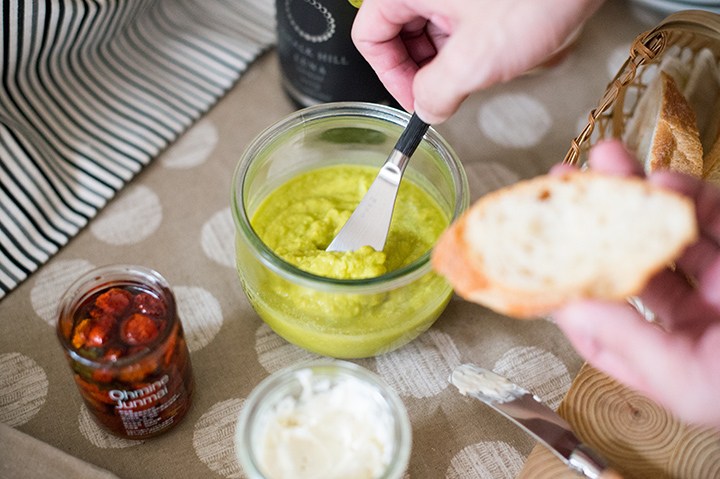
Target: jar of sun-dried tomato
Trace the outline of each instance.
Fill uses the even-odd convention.
[[[115,435],[131,439],[142,439],[162,433],[178,423],[190,408],[193,383],[189,354],[178,315],[174,296],[167,282],[159,273],[145,267],[125,265],[112,265],[98,268],[83,275],[72,284],[61,299],[58,314],[57,332],[83,400],[99,424]]]

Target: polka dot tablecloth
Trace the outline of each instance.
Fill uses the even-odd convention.
[[[281,90],[276,55],[271,51],[252,65],[234,88],[209,112],[129,183],[76,238],[0,303],[0,422],[53,448],[123,478],[160,477],[244,478],[234,455],[234,429],[238,414],[251,390],[270,373],[315,356],[280,339],[258,318],[244,295],[234,268],[234,230],[229,207],[231,176],[242,149],[261,130],[293,111]],[[552,323],[544,321],[513,321],[455,297],[433,328],[408,345],[386,355],[355,361],[380,375],[403,398],[413,425],[413,447],[408,476],[414,478],[515,478],[535,442],[489,409],[458,394],[448,383],[449,372],[462,362],[473,362],[497,371],[524,385],[556,409],[583,363]],[[175,292],[192,359],[196,383],[193,407],[184,421],[168,433],[145,441],[120,440],[97,428],[81,401],[55,335],[55,311],[60,295],[73,279],[90,268],[111,263],[134,263],[157,269],[169,280]],[[609,1],[586,27],[564,62],[472,96],[455,117],[438,128],[463,160],[469,178],[472,200],[497,188],[543,172],[562,159],[571,141],[626,56],[632,39],[659,20],[620,1]],[[0,461],[44,461],[43,455],[7,457],[0,444]]]

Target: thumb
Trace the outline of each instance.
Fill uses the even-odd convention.
[[[457,37],[452,37],[432,60],[421,67],[414,78],[412,87],[414,100],[414,110],[426,123],[437,124],[446,120],[457,111],[462,103],[475,89],[473,82],[475,75],[472,69],[472,63],[464,60],[466,46],[457,42]]]
[[[594,301],[581,301],[572,303],[557,311],[553,316],[557,324],[580,354],[593,366],[668,408],[677,411],[682,408],[683,395],[694,388],[687,374],[687,366],[692,358],[691,344],[679,338],[675,338],[658,327],[642,318],[629,304]]]

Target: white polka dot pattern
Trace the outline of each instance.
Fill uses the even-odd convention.
[[[527,148],[537,145],[552,127],[552,119],[545,106],[537,100],[525,94],[503,94],[493,97],[479,107],[478,118],[479,126],[485,135],[498,145],[515,148]]]
[[[32,306],[37,315],[54,328],[57,322],[56,314],[60,299],[70,285],[79,277],[95,267],[92,263],[84,260],[59,260],[49,264],[41,269],[38,273],[30,294]]]
[[[128,187],[116,200],[110,203],[90,225],[90,230],[97,239],[111,245],[127,245],[139,243],[152,235],[162,223],[162,207],[156,194],[148,187],[141,185]]]
[[[445,333],[431,329],[406,346],[377,358],[377,369],[379,374],[389,385],[397,390],[399,394],[419,398],[431,397],[438,394],[448,386],[448,378],[452,370],[460,364],[460,355],[452,339]]]
[[[541,398],[543,402],[553,409],[557,408],[571,385],[571,378],[566,366],[553,354],[537,347],[517,347],[509,350],[495,364],[494,371],[521,385]]]
[[[465,447],[453,457],[446,474],[446,479],[513,479],[520,473],[524,460],[523,456],[514,448],[505,442],[490,441],[475,444]]]
[[[216,336],[223,324],[223,316],[219,301],[209,292],[201,287],[181,286],[173,287],[178,307],[178,314],[181,320],[188,348],[190,352],[198,351],[209,344]]]
[[[214,124],[207,120],[201,120],[183,135],[180,138],[173,146],[169,148],[163,157],[162,163],[164,167],[171,169],[189,169],[200,165],[204,163],[213,151],[218,141],[218,135],[217,130]]]
[[[203,225],[201,235],[201,243],[203,251],[207,257],[220,264],[231,268],[235,268],[235,231],[230,209],[229,207],[216,213]]]
[[[235,435],[237,419],[244,403],[242,399],[228,399],[212,406],[208,411],[204,413],[194,426],[193,439],[193,444],[197,457],[213,471],[227,478],[245,478],[235,454]]]
[[[268,373],[272,373],[289,366],[308,361],[320,358],[320,356],[289,343],[272,331],[273,330],[264,323],[256,330],[255,339],[255,346],[259,361],[262,366]]]
[[[102,449],[121,449],[136,446],[144,443],[144,440],[134,440],[126,439],[114,436],[104,430],[96,423],[87,407],[83,404],[80,409],[78,417],[79,427],[80,433],[91,443],[95,446]]]
[[[48,380],[45,371],[32,359],[20,353],[15,352],[0,354],[0,422],[14,427],[24,424],[34,417],[45,403],[48,390]]]

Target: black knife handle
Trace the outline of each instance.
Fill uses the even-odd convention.
[[[406,127],[395,145],[395,149],[409,158],[414,152],[422,140],[423,136],[427,132],[429,125],[421,120],[414,112]]]

